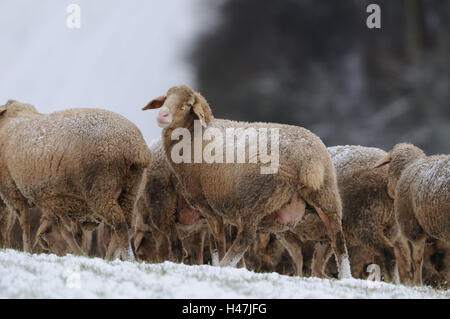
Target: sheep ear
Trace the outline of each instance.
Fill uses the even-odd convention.
[[[49,231],[52,224],[53,223],[48,220],[45,220],[40,226],[37,232],[36,236],[39,237],[45,234]]]
[[[36,247],[42,235],[43,235],[50,231],[51,224],[53,223],[49,222],[51,221],[45,220],[40,226],[36,234],[36,236],[35,241],[33,245],[33,249]]]
[[[203,128],[206,128],[207,126],[205,118],[205,115],[202,106],[200,102],[198,102],[193,105],[193,110],[194,112],[197,116],[200,121],[201,124]]]
[[[135,251],[137,251],[140,247],[142,243],[144,238],[144,234],[141,232],[139,232],[136,236],[134,242]]]
[[[142,108],[142,110],[155,109],[160,108],[164,103],[166,99],[166,97],[164,96],[160,96],[156,98],[149,102],[146,106]]]
[[[383,158],[376,162],[375,166],[374,167],[374,168],[378,168],[386,165],[390,163],[391,161],[391,156],[389,153],[387,156]]]
[[[7,110],[5,108],[4,110],[0,110],[0,116],[4,115],[5,114]]]
[[[203,128],[206,128],[207,126],[206,119],[203,107],[203,105],[201,104],[206,103],[206,102],[202,96],[200,94],[196,93],[195,96],[195,102],[193,106],[193,111],[197,116]]]

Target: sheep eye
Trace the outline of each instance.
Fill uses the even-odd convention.
[[[190,110],[192,108],[192,104],[187,104],[185,105],[184,105],[180,108],[185,111],[187,110]]]

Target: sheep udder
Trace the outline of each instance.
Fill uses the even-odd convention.
[[[294,226],[302,219],[305,212],[306,204],[303,199],[299,198],[297,194],[294,194],[290,202],[279,210],[275,211],[276,216],[275,221],[282,224],[293,224]]]

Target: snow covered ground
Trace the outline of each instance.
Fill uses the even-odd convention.
[[[390,298],[450,298],[450,292],[434,290],[428,287],[414,288],[383,283],[377,283],[361,280],[326,280],[314,278],[298,278],[279,275],[275,273],[259,274],[242,269],[222,268],[207,266],[189,266],[167,262],[160,264],[150,264],[117,261],[109,262],[101,259],[74,256],[58,257],[54,255],[33,255],[3,248],[0,252],[0,298]]]

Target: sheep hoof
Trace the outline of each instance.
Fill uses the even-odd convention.
[[[220,265],[219,260],[219,256],[217,250],[214,250],[212,253],[212,266],[214,266],[218,267]]]

